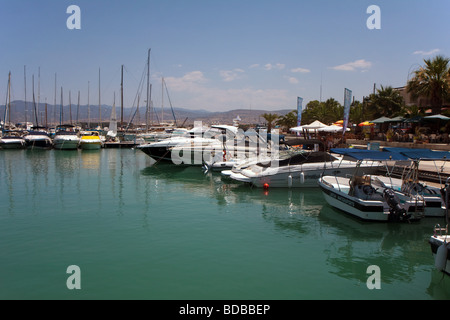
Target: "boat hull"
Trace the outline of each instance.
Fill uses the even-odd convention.
[[[82,150],[98,150],[102,148],[102,143],[101,141],[95,142],[97,141],[85,141],[81,140],[79,145]]]
[[[8,139],[10,138],[4,138],[0,139],[0,147],[3,149],[22,149],[26,148],[27,145],[25,140],[24,139],[14,138]]]
[[[363,220],[369,221],[373,221],[386,222],[389,220],[389,209],[386,205],[386,208],[381,201],[366,202],[364,205],[344,195],[339,194],[335,192],[329,188],[319,183],[319,187],[320,187],[324,195],[326,202],[331,206],[345,213]]]
[[[244,170],[239,173],[232,173],[229,177],[238,181],[250,183],[257,187],[262,187],[266,186],[278,188],[288,187],[291,188],[305,188],[318,187],[318,180],[322,175],[344,176],[354,174],[355,166],[341,167],[329,167],[325,169],[323,165],[309,164],[301,166],[291,166],[281,167],[277,169],[271,168],[267,174],[263,173],[259,174],[253,174],[251,169]],[[365,170],[366,173],[374,173],[377,171],[377,167],[368,167]]]
[[[448,243],[450,239],[449,236],[442,236],[434,235],[430,237],[429,242],[431,249],[433,257],[435,260],[435,266],[441,270],[439,270],[450,276],[450,247]],[[446,245],[446,249],[444,252],[438,251],[442,245]],[[444,254],[444,257],[440,256]]]
[[[144,146],[138,146],[139,149],[147,155],[154,159],[158,161],[171,162],[172,162],[170,150],[166,147],[162,146],[163,147],[151,147],[147,145],[142,145]]]
[[[70,138],[61,139],[55,138],[54,141],[54,148],[60,150],[74,150],[78,148],[80,140],[79,138],[74,138],[70,139]]]
[[[381,222],[396,221],[416,221],[422,219],[424,208],[423,204],[417,203],[413,200],[399,199],[408,217],[397,215],[391,213],[391,208],[384,198],[379,193],[377,197],[368,195],[365,199],[349,195],[349,184],[347,179],[347,183],[339,183],[336,177],[323,177],[317,182],[323,194],[325,199],[329,205],[339,210],[357,218],[367,221],[377,221]],[[332,179],[336,179],[336,185],[331,183]]]
[[[51,139],[47,136],[35,136],[31,138],[29,138],[25,137],[28,149],[49,149],[53,148],[53,143]]]

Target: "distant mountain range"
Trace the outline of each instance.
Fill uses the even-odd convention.
[[[234,119],[238,117],[241,119],[240,123],[247,124],[262,124],[266,121],[260,116],[265,113],[275,113],[283,116],[294,109],[287,109],[274,111],[247,109],[238,109],[221,112],[213,112],[205,110],[193,110],[182,108],[174,108],[172,113],[172,108],[164,108],[163,114],[161,108],[155,108],[149,118],[149,122],[156,124],[163,122],[174,122],[174,114],[178,126],[185,125],[191,125],[196,121],[201,121],[207,124],[232,124]],[[72,104],[72,106],[66,105],[62,109],[63,123],[75,122],[92,123],[98,123],[101,117],[103,125],[107,124],[111,118],[112,106],[102,104],[99,112],[99,105],[82,105],[78,108],[76,104]],[[11,101],[11,114],[7,116],[6,120],[15,123],[23,122],[27,121],[36,124],[36,117],[33,103],[20,100]],[[59,124],[61,117],[60,105],[56,105],[41,103],[36,106],[38,116],[37,119],[39,125],[45,124],[46,120],[49,125]],[[138,111],[134,108],[124,108],[123,113],[123,121],[126,123],[132,122],[134,124],[145,124],[146,112],[146,107],[140,107]],[[116,117],[119,123],[122,118],[122,111],[120,107],[116,106]],[[0,105],[0,118],[3,122],[5,115],[5,105]]]

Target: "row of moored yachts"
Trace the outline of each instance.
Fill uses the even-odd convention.
[[[5,132],[3,136],[0,139],[0,147],[3,149],[47,149],[74,150],[79,148],[88,150],[99,149],[104,146],[104,140],[98,131],[77,131],[73,130],[73,126],[60,127],[52,136],[47,130],[36,128],[34,130],[18,131]]]
[[[409,221],[418,220],[425,216],[444,217],[447,209],[442,195],[444,188],[431,186],[419,180],[419,161],[446,161],[450,153],[445,151],[434,151],[426,149],[386,148],[380,151],[345,148],[336,148],[328,152],[323,151],[319,140],[295,140],[279,144],[276,150],[268,144],[262,147],[260,140],[258,144],[239,143],[235,134],[227,135],[235,138],[231,144],[223,138],[230,128],[211,126],[217,130],[217,135],[212,134],[197,136],[174,137],[157,142],[139,145],[138,148],[158,162],[171,162],[177,165],[200,165],[209,170],[219,170],[223,176],[241,182],[264,188],[283,187],[293,188],[300,187],[319,187],[330,205],[364,220],[379,221]],[[394,178],[391,173],[396,165],[404,168],[402,177]],[[242,136],[243,140],[248,141],[249,136]],[[380,174],[383,170],[386,174]]]

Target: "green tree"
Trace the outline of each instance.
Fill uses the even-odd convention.
[[[267,129],[270,134],[272,127],[274,121],[279,118],[279,114],[265,113],[261,115],[266,121]]]
[[[441,112],[441,108],[444,101],[449,98],[450,88],[450,59],[440,55],[439,55],[432,59],[424,59],[425,65],[414,72],[414,77],[407,83],[407,90],[411,95],[414,100],[420,97],[424,97],[429,98],[433,114],[437,114]]]
[[[296,110],[294,110],[290,112],[283,116],[280,116],[276,122],[278,125],[282,126],[285,131],[289,131],[290,128],[298,126],[297,125],[297,119],[298,111]]]
[[[339,102],[332,98],[330,98],[324,102],[320,102],[316,100],[309,102],[306,107],[302,115],[302,123],[310,123],[316,120],[318,120],[326,124],[330,124],[343,118],[343,106]]]
[[[367,110],[365,110],[366,117],[374,118],[378,118],[383,116],[388,117],[394,117],[400,114],[405,103],[403,98],[398,91],[394,89],[390,86],[385,87],[381,86],[375,94],[370,95],[367,101]]]
[[[425,114],[423,110],[419,107],[417,105],[413,105],[407,106],[405,105],[402,110],[402,113],[403,117],[408,118],[413,118],[418,116],[422,116],[422,118]]]
[[[363,103],[360,102],[356,100],[351,106],[350,109],[349,122],[352,123],[358,124],[364,121],[368,120],[367,118],[366,120],[366,115],[364,111],[364,108]]]

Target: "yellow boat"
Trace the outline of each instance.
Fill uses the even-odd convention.
[[[99,132],[95,131],[85,131],[84,133],[83,131],[80,141],[80,148],[84,150],[95,150],[99,149],[103,147],[103,142],[100,137]]]

